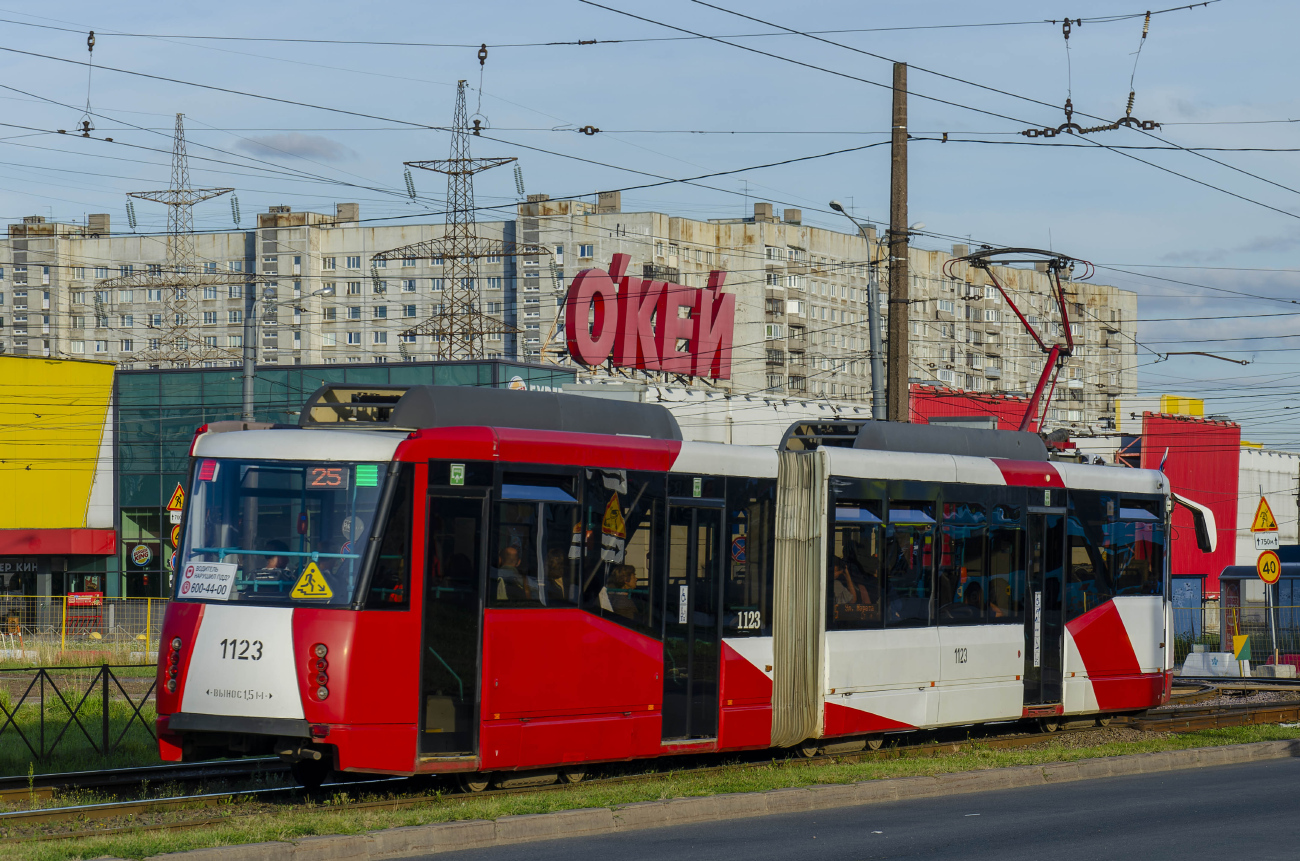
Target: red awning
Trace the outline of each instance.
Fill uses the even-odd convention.
[[[116,550],[116,531],[111,529],[67,528],[63,529],[0,529],[0,555],[113,555]]]

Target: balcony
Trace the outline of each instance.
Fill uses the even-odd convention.
[[[1002,375],[1002,369],[990,366],[986,368],[984,372],[986,377],[991,380],[1001,379]]]

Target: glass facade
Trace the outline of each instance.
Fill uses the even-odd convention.
[[[242,376],[240,367],[117,371],[115,382],[114,404],[119,544],[115,576],[108,576],[109,594],[137,597],[161,597],[169,594],[168,572],[173,551],[172,526],[165,508],[175,488],[186,481],[189,449],[195,429],[209,422],[240,419],[242,409]],[[259,366],[255,383],[255,420],[296,425],[299,411],[311,393],[328,382],[373,385],[460,385],[557,391],[577,378],[573,369],[496,360],[481,361],[280,366]]]

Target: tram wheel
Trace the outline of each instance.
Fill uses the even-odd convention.
[[[572,784],[580,783],[585,777],[585,771],[575,770],[573,771],[561,772],[560,777],[561,782]]]
[[[317,789],[322,785],[329,774],[331,767],[327,759],[319,760],[301,760],[293,762],[290,767],[291,775],[303,788],[311,790]]]
[[[809,741],[801,744],[798,748],[799,755],[810,759],[816,757],[820,748],[819,744],[815,741]]]
[[[1060,721],[1054,718],[1040,718],[1038,724],[1041,732],[1048,733],[1054,733],[1060,728]]]
[[[882,736],[869,736],[866,741],[867,748],[874,751],[881,749],[884,740]]]
[[[463,790],[470,793],[476,793],[485,791],[490,786],[490,778],[486,775],[479,773],[461,774],[459,781]]]

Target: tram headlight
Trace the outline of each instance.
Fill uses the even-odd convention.
[[[313,654],[320,659],[324,659],[328,653],[328,649],[326,645],[322,643],[318,643],[313,646]]]
[[[177,687],[177,683],[175,678],[169,678],[166,683],[166,688],[169,693],[175,693]]]
[[[320,671],[315,677],[315,681],[318,685],[323,686],[327,685],[328,681],[328,677],[326,673]]]
[[[175,636],[171,642],[171,647],[173,651],[179,651],[182,647],[183,644],[181,639]]]
[[[317,688],[316,692],[316,696],[318,700],[323,701],[328,698],[329,693],[328,689],[322,685]]]

